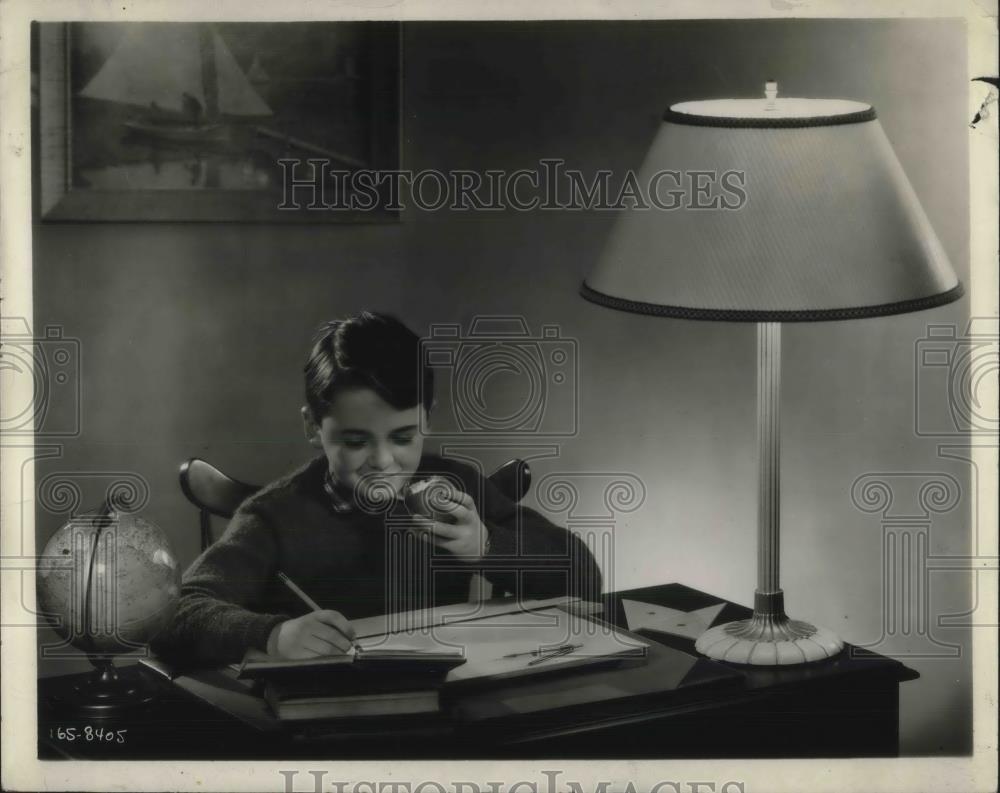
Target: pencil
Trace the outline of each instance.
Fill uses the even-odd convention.
[[[293,581],[285,574],[281,571],[277,571],[276,575],[298,598],[314,612],[324,610],[313,600]],[[356,652],[362,649],[360,645],[356,642],[352,642],[352,647]]]
[[[299,599],[313,611],[322,611],[321,607],[314,601],[286,575],[282,572],[278,570],[277,576]]]

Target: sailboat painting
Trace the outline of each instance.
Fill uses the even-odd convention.
[[[86,205],[112,207],[111,215],[94,219],[290,219],[278,211],[285,172],[279,160],[325,159],[332,169],[389,169],[398,164],[398,26],[369,23],[85,23],[65,24],[67,135],[67,194],[87,196]],[[53,38],[46,29],[42,41]],[[307,217],[313,221],[335,218]]]
[[[79,96],[129,105],[149,112],[146,118],[126,121],[125,126],[133,131],[166,141],[191,142],[225,140],[230,130],[222,121],[223,117],[242,119],[265,118],[272,115],[272,111],[254,89],[217,32],[203,25],[171,25],[158,29],[141,27],[130,30],[99,71],[80,92]],[[172,55],[168,58],[150,59],[151,45]]]

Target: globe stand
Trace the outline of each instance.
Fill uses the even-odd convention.
[[[58,705],[81,716],[101,718],[112,717],[147,705],[156,699],[156,692],[149,683],[131,669],[119,671],[110,658],[96,658],[92,656],[88,658],[96,668],[58,698]]]
[[[53,698],[53,704],[78,716],[97,718],[112,717],[147,705],[156,699],[156,688],[143,678],[137,666],[120,672],[113,663],[113,657],[99,652],[95,644],[93,609],[94,568],[105,530],[117,524],[118,513],[109,497],[92,516],[94,531],[89,557],[86,562],[82,622],[84,631],[75,644],[86,652],[88,659],[96,669]]]

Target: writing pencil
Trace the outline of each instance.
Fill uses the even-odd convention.
[[[300,600],[314,612],[324,610],[313,600],[291,579],[281,571],[277,571],[277,576]],[[353,650],[358,651],[362,649],[356,642],[352,642]]]
[[[277,576],[299,599],[313,611],[322,611],[321,607],[314,601],[296,584],[286,575],[282,572],[278,570]]]

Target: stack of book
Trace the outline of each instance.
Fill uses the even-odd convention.
[[[265,700],[280,720],[336,719],[370,716],[399,716],[436,713],[440,710],[439,692],[449,671],[466,660],[461,650],[362,649],[346,655],[296,660],[279,660],[268,658],[247,658],[240,669],[239,676],[263,683]]]

